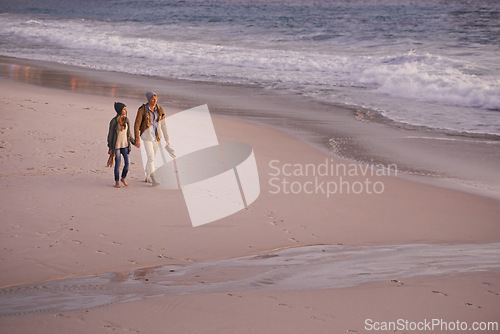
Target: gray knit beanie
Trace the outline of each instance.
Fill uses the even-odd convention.
[[[150,101],[150,100],[153,96],[157,95],[156,93],[152,91],[148,91],[146,94],[147,100]]]

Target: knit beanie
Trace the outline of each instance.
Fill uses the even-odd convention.
[[[115,102],[114,105],[115,111],[119,114],[121,115],[123,108],[127,106],[126,105],[120,102]]]
[[[148,91],[146,94],[146,95],[148,102],[149,102],[152,97],[158,94],[156,94],[156,93],[152,91]]]

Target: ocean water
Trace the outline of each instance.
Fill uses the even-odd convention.
[[[44,60],[88,68],[160,77],[254,86],[301,95],[318,101],[367,108],[397,122],[460,133],[500,135],[500,1],[496,0],[249,0],[113,0],[107,1],[49,0],[39,1],[1,0],[0,5],[0,55],[28,59]]]

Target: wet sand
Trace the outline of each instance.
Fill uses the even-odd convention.
[[[126,272],[79,276],[51,281],[5,288],[1,292],[0,316],[16,316],[43,313],[54,313],[88,309],[118,303],[180,295],[219,293],[234,291],[285,290],[316,290],[355,287],[369,283],[382,282],[391,282],[398,286],[404,285],[403,281],[419,276],[471,275],[486,271],[499,272],[500,243],[489,244],[433,245],[391,245],[364,247],[360,246],[354,247],[326,245],[315,245],[286,248],[260,254],[191,264],[181,266],[171,265],[138,269]],[[497,295],[494,290],[488,290],[490,294]]]
[[[203,104],[208,104],[212,113],[276,128],[294,136],[327,154],[369,164],[397,164],[402,176],[445,187],[455,188],[500,199],[500,137],[491,135],[478,135],[451,133],[395,123],[369,110],[315,102],[308,98],[279,92],[273,92],[255,87],[245,87],[163,79],[91,70],[51,63],[0,57],[0,76],[27,83],[84,93],[120,98],[142,99],[145,91],[154,87],[168,105],[180,111]]]
[[[1,79],[0,188],[1,193],[0,258],[3,269],[0,278],[1,329],[9,333],[90,333],[104,333],[112,330],[154,333],[176,332],[191,333],[207,332],[232,333],[242,330],[251,333],[301,333],[307,330],[322,333],[366,332],[365,320],[394,321],[399,318],[417,321],[434,318],[449,321],[496,321],[500,302],[498,259],[500,208],[498,199],[434,185],[435,178],[426,178],[426,182],[415,182],[400,175],[342,175],[351,184],[367,181],[383,184],[383,193],[336,194],[276,192],[272,182],[277,167],[311,164],[317,166],[328,160],[337,165],[354,163],[328,154],[326,150],[300,138],[310,134],[287,119],[289,130],[284,131],[223,116],[236,99],[233,88],[212,87],[202,95],[193,94],[193,100],[174,99],[173,95],[161,95],[161,90],[181,91],[188,86],[167,86],[164,81],[137,78],[137,82],[158,83],[159,101],[171,115],[207,96],[228,103],[214,107],[222,117],[212,117],[219,141],[248,143],[255,152],[261,187],[260,197],[246,209],[220,220],[195,228],[191,225],[182,193],[176,190],[154,189],[144,182],[139,149],[132,149],[129,187],[115,188],[111,169],[105,167],[107,157],[106,136],[110,119],[114,117],[113,102],[119,100],[127,104],[130,118],[134,119],[136,108],[144,101],[136,85],[137,95],[118,86],[114,92],[103,90],[102,94],[61,89],[31,84],[10,77]],[[287,111],[291,101],[276,105],[250,92],[259,91],[250,89],[245,99],[259,101],[250,105],[258,116],[266,113],[266,106]],[[286,177],[300,186],[315,180],[311,175],[292,175]],[[347,131],[354,120],[346,110],[345,123],[339,122],[339,131]],[[64,309],[65,303],[73,303],[83,297],[77,310]],[[328,175],[318,180],[339,182],[338,175]]]

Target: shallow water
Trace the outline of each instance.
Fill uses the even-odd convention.
[[[144,5],[144,1],[114,1],[112,5],[95,0],[87,2],[65,0],[27,1],[4,0],[0,4],[0,55],[28,59],[43,60],[86,68],[165,78],[251,86],[307,97],[317,101],[368,108],[396,122],[456,132],[500,135],[500,2],[493,0],[472,1],[464,0],[381,0],[376,2],[364,0],[347,1],[339,0],[272,0],[268,1],[230,0],[156,0]]]
[[[370,110],[351,110],[334,105],[316,102],[311,99],[248,86],[218,85],[178,80],[173,80],[91,70],[45,62],[25,61],[19,59],[0,57],[0,76],[31,84],[89,94],[98,94],[110,97],[110,110],[113,115],[112,102],[120,98],[144,100],[144,92],[153,88],[160,95],[160,105],[183,110],[207,103],[211,113],[229,116],[279,128],[326,152],[365,164],[397,164],[398,171],[415,175],[438,176],[449,179],[445,186],[459,187],[471,191],[499,198],[500,194],[500,137],[488,135],[454,135],[418,128],[409,128],[387,124],[387,118],[376,122],[366,121],[366,117],[373,120]],[[432,179],[432,184],[440,181]]]
[[[416,276],[433,275],[455,275],[500,269],[500,243],[487,244],[437,245],[419,244],[351,247],[340,245],[313,245],[282,249],[258,255],[224,259],[182,266],[171,266],[144,268],[122,273],[107,273],[96,275],[81,276],[51,281],[16,286],[0,289],[0,316],[7,316],[86,309],[111,304],[172,295],[217,292],[231,292],[245,290],[280,289],[294,290],[303,289],[329,289],[351,287],[371,282],[391,281],[395,284],[404,284],[402,280]]]

